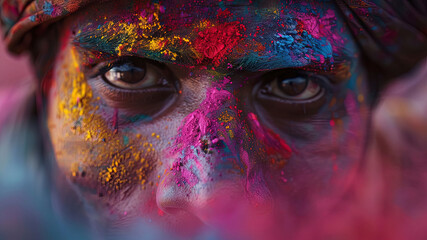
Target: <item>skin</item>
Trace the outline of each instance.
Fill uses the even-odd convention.
[[[349,171],[357,166],[363,152],[368,111],[365,102],[367,95],[365,73],[358,57],[358,51],[347,29],[332,6],[327,3],[306,4],[264,3],[219,5],[208,2],[195,6],[170,2],[156,4],[128,1],[87,8],[65,20],[47,99],[48,106],[47,123],[57,165],[57,177],[65,180],[60,187],[77,193],[95,227],[102,231],[126,227],[138,219],[144,219],[185,236],[196,234],[206,225],[218,230],[225,236],[279,237],[284,233],[298,232],[307,217],[321,216],[316,200],[333,198],[345,191],[341,181],[350,177]],[[108,64],[129,57],[146,59],[155,79],[166,78],[162,95],[158,84],[149,84],[138,90],[123,90],[106,82],[99,69],[111,69]],[[312,87],[320,91],[316,95],[300,100],[289,98],[272,85],[276,76],[281,76],[292,70],[317,82]]]

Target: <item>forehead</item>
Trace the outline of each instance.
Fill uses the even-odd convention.
[[[355,47],[347,30],[340,20],[333,3],[326,1],[297,1],[266,1],[225,0],[221,1],[131,1],[116,1],[100,6],[93,6],[78,14],[74,23],[75,34],[73,44],[91,53],[99,59],[124,55],[138,55],[160,61],[190,66],[204,66],[216,68],[238,68],[253,71],[293,67],[313,66],[326,68],[354,57]]]

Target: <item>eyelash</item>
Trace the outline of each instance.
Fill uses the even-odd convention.
[[[142,58],[129,56],[119,58],[112,61],[106,61],[97,65],[90,69],[93,73],[92,76],[88,82],[96,93],[100,96],[103,101],[101,103],[109,108],[120,109],[126,113],[131,115],[138,114],[143,114],[151,117],[151,119],[161,114],[176,102],[176,98],[178,97],[179,83],[167,67],[156,62]],[[159,73],[158,77],[152,78],[148,77],[153,75],[148,75],[141,78],[141,82],[151,79],[154,80],[156,79],[168,81],[166,84],[159,84],[155,81],[145,87],[137,88],[123,88],[110,81],[106,77],[106,73],[110,71],[115,67],[120,67],[126,64],[131,64],[136,66],[144,66],[145,70]]]
[[[320,102],[321,104],[334,93],[334,87],[328,77],[320,74],[315,74],[299,69],[282,69],[267,73],[259,79],[259,83],[252,87],[253,95],[264,107],[268,107],[268,103],[274,104],[275,106],[287,111],[296,113],[303,107],[305,116],[305,109],[319,109]],[[118,87],[105,80],[104,75],[113,68],[130,62],[141,61],[147,61],[160,67],[170,82],[180,82],[175,78],[170,78],[169,71],[165,66],[151,60],[130,56],[116,59],[112,61],[107,61],[98,65],[93,68],[95,73],[92,76],[93,81],[92,85],[103,97],[110,107],[127,108],[127,104],[133,102],[143,102],[151,104],[154,101],[149,101],[149,97],[145,97],[148,95],[158,100],[162,96],[169,96],[166,94],[172,94],[171,88],[157,86],[153,88],[133,89],[126,89]],[[262,92],[262,89],[276,81],[296,78],[301,77],[316,84],[320,87],[319,93],[310,98],[304,99],[285,98],[283,94],[277,95],[277,86],[274,91]],[[179,83],[176,84],[174,93],[177,93],[179,89]]]
[[[313,73],[298,69],[281,69],[275,71],[269,72],[262,76],[263,81],[260,81],[260,83],[256,84],[254,88],[253,87],[254,91],[258,91],[260,90],[268,84],[270,84],[277,79],[276,78],[276,77],[282,74],[290,71],[298,74],[302,76],[311,77],[313,77],[309,80],[314,82],[314,83],[319,85],[325,92],[325,94],[331,94],[335,89],[331,82],[329,78],[321,74],[313,74]]]
[[[261,81],[253,86],[252,91],[252,96],[254,106],[260,114],[265,114],[268,116],[279,119],[298,119],[310,117],[318,114],[326,105],[325,105],[332,97],[336,92],[336,86],[333,86],[331,81],[327,76],[315,74],[299,69],[285,69],[270,72],[261,77],[262,81]],[[299,76],[304,76],[320,86],[320,92],[311,98],[303,100],[292,100],[284,98],[283,97],[274,95],[268,92],[262,92],[262,89],[277,80],[278,76],[285,75],[290,72]]]
[[[110,70],[111,68],[119,66],[128,62],[131,57],[132,59],[132,56],[124,56],[126,57],[122,57],[112,60],[113,61],[108,61],[108,60],[94,66],[93,65],[88,68],[92,68],[91,71],[90,78],[95,78],[101,76]]]

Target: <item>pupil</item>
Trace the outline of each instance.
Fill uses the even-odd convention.
[[[137,83],[144,79],[146,71],[145,70],[145,65],[140,67],[137,67],[130,63],[127,63],[122,65],[111,68],[106,74],[106,78],[110,80],[110,81],[114,81],[116,82],[118,81],[133,84]]]
[[[308,84],[308,80],[304,78],[300,77],[295,77],[297,78],[286,79],[282,80],[280,84],[279,82],[279,87],[281,91],[285,94],[289,96],[296,96],[304,92]]]

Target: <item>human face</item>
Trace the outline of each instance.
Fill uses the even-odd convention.
[[[157,4],[143,1],[119,1],[90,7],[65,20],[61,41],[61,48],[56,59],[48,101],[48,124],[59,176],[68,178],[84,202],[96,209],[96,218],[104,220],[106,224],[126,225],[136,218],[148,219],[161,225],[174,226],[188,233],[205,224],[225,232],[239,232],[253,225],[252,216],[274,219],[259,228],[277,226],[281,229],[291,220],[279,221],[282,217],[305,216],[316,197],[341,191],[334,182],[345,177],[361,156],[364,142],[366,121],[365,90],[366,79],[358,57],[358,52],[347,28],[341,21],[333,5],[328,3],[288,2],[247,3],[228,1],[208,1],[201,3],[166,1]]]

